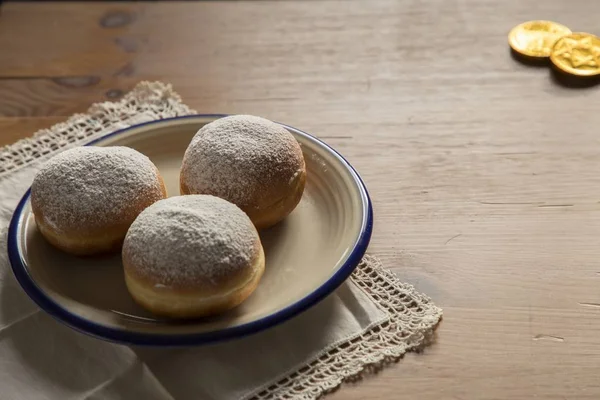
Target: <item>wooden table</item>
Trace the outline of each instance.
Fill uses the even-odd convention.
[[[450,0],[370,1],[272,1],[121,4],[117,3],[4,4],[0,15],[0,142],[5,145],[85,109],[93,102],[118,98],[141,80],[170,81],[189,105],[202,112],[250,113],[285,122],[318,135],[340,150],[361,172],[374,199],[376,225],[370,252],[379,256],[403,278],[431,296],[446,312],[435,343],[421,354],[411,354],[396,365],[332,395],[330,399],[600,399],[600,87],[572,88],[557,84],[547,68],[522,65],[509,56],[507,33],[514,25],[529,19],[547,18],[561,22],[576,30],[600,34],[598,1]]]

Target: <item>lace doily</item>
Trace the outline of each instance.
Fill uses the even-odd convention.
[[[154,120],[191,114],[196,112],[182,103],[180,96],[174,92],[171,86],[158,82],[142,82],[118,102],[106,102],[95,104],[88,109],[87,113],[73,115],[66,122],[57,124],[48,129],[43,129],[37,132],[30,138],[23,139],[13,144],[0,148],[0,178],[5,175],[31,162],[50,155],[61,150],[87,142],[110,132],[137,124]]]
[[[442,310],[433,304],[428,297],[416,291],[413,286],[402,282],[391,272],[385,269],[377,258],[366,255],[350,278],[359,287],[377,304],[389,313],[389,318],[380,323],[375,324],[356,336],[335,344],[322,351],[321,355],[305,365],[290,371],[245,399],[254,400],[315,399],[338,388],[345,381],[356,380],[365,372],[376,371],[400,359],[407,351],[420,349],[428,344],[435,328],[442,317]]]
[[[371,256],[365,256],[350,279],[389,316],[382,321],[374,324],[355,336],[327,347],[309,362],[295,367],[246,396],[243,400],[314,399],[337,388],[345,381],[359,378],[363,373],[377,370],[399,359],[408,351],[418,349],[428,344],[432,334],[442,315],[442,310],[434,305],[428,297],[418,292],[410,285],[402,282],[392,273],[384,269],[379,260]],[[76,114],[65,122],[37,132],[32,138],[24,139],[0,149],[0,178],[28,164],[48,157],[67,148],[85,143],[110,132],[143,122],[190,114],[196,112],[185,105],[169,85],[158,82],[142,82],[119,102],[106,102],[93,105],[86,114]]]

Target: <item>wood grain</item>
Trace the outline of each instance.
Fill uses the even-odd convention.
[[[585,0],[530,2],[519,0],[379,0],[375,1],[333,1],[146,3],[127,5],[115,3],[5,4],[0,20],[0,143],[7,144],[98,102],[125,92],[141,79],[170,81],[190,106],[202,112],[252,113],[288,123],[325,138],[348,158],[363,176],[374,200],[376,225],[370,250],[403,278],[431,296],[446,312],[434,345],[421,354],[412,354],[393,367],[333,394],[331,399],[600,399],[600,290],[600,181],[599,166],[600,87],[570,88],[555,82],[547,68],[522,65],[509,56],[506,34],[514,25],[529,19],[550,18],[578,30],[599,34],[597,20],[600,3]]]

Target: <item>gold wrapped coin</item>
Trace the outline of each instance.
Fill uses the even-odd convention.
[[[573,33],[559,39],[555,44],[552,50],[550,58],[553,64],[560,70],[566,73],[573,75],[586,77],[600,75],[600,38],[594,35],[586,33]]]
[[[563,36],[571,34],[571,30],[565,26],[551,21],[536,20],[525,22],[513,28],[509,34],[509,44],[514,51],[525,56],[537,58],[545,58],[550,57],[551,52],[555,43]]]

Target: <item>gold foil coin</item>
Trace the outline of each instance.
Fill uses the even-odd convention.
[[[555,44],[552,50],[550,58],[553,64],[562,71],[569,74],[579,76],[593,76],[600,75],[600,38],[594,35],[586,33],[573,33],[559,39]]]
[[[535,21],[529,21],[521,24],[513,28],[509,34],[509,44],[514,51],[525,56],[539,58],[546,58],[550,56],[554,45],[561,37],[571,34],[571,30],[565,26],[554,22],[548,21],[539,20]]]

